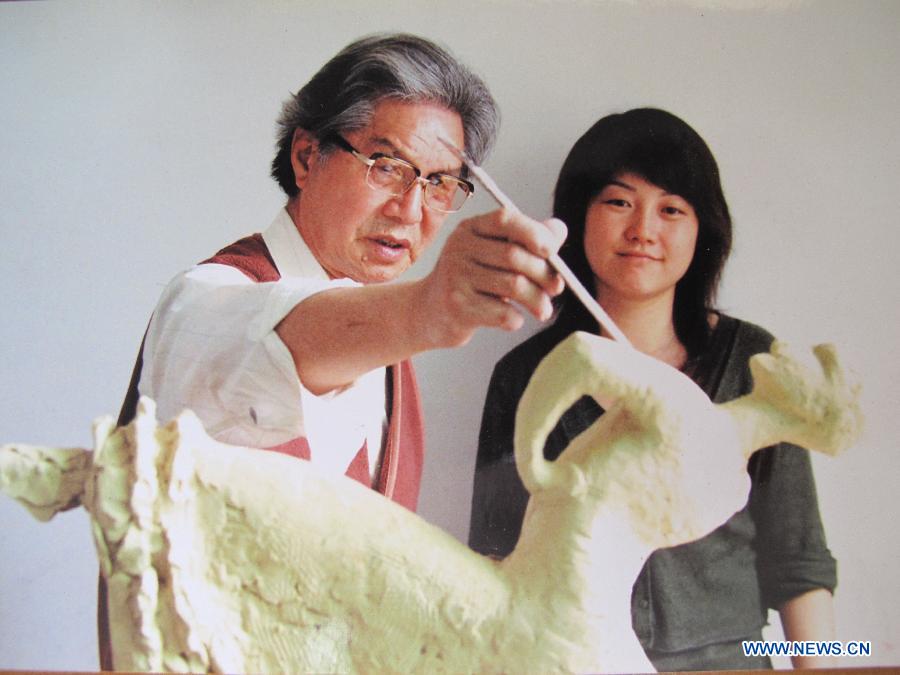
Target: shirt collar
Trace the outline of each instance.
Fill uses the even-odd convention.
[[[271,224],[262,234],[265,243],[281,276],[290,276],[328,280],[328,274],[318,262],[298,231],[286,209],[281,209]]]

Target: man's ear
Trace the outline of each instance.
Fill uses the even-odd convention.
[[[295,178],[295,183],[298,188],[302,190],[309,174],[311,158],[318,147],[318,141],[312,134],[304,129],[299,128],[294,131],[291,147],[291,162]]]

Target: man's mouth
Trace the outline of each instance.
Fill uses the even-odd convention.
[[[409,242],[405,240],[400,240],[389,237],[376,236],[371,239],[379,244],[388,248],[396,250],[409,248],[410,246]]]
[[[368,245],[366,255],[369,262],[375,264],[393,265],[406,260],[412,260],[412,244],[408,239],[396,238],[389,235],[375,234],[367,238]]]

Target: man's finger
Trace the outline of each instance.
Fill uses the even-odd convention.
[[[467,223],[473,233],[483,238],[497,240],[505,240],[518,244],[533,254],[545,259],[557,251],[561,242],[559,238],[559,226],[555,224],[552,228],[540,222],[532,219],[519,212],[501,209],[472,219]]]

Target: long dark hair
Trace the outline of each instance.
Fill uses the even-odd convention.
[[[563,164],[554,193],[553,215],[567,223],[570,234],[559,253],[587,288],[594,289],[594,277],[584,252],[585,216],[591,200],[618,174],[631,172],[660,187],[687,200],[697,213],[699,226],[695,253],[686,273],[676,286],[673,315],[676,334],[687,350],[690,361],[698,358],[707,347],[710,335],[708,312],[712,311],[720,277],[732,244],[732,227],[728,207],[722,191],[717,164],[705,141],[683,120],[663,110],[642,108],[600,118],[575,144]],[[556,325],[564,331],[597,327],[568,289],[559,299],[560,310]]]

